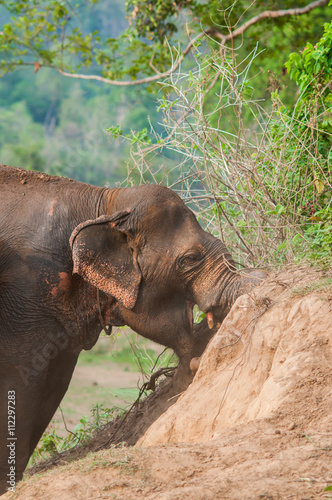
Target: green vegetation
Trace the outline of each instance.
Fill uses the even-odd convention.
[[[88,364],[95,365],[106,361],[122,364],[128,370],[137,371],[143,374],[147,374],[154,370],[158,369],[165,364],[169,365],[176,362],[174,354],[169,350],[137,335],[127,327],[117,329],[119,333],[113,333],[110,340],[107,336],[102,336],[99,342],[91,350],[82,352],[79,359],[79,365],[84,365]],[[102,342],[103,338],[106,342]]]
[[[57,0],[48,0],[44,2],[0,0],[0,7],[0,97],[0,162],[69,176],[79,180],[101,185],[125,182],[128,160],[134,182],[142,182],[139,172],[133,170],[128,147],[125,142],[107,140],[104,130],[113,124],[119,124],[124,134],[145,129],[163,135],[162,119],[156,108],[156,97],[167,96],[173,87],[163,84],[160,73],[169,70],[173,62],[179,71],[195,71],[198,53],[211,55],[222,39],[228,51],[235,46],[240,59],[245,60],[259,43],[260,58],[252,58],[250,73],[245,75],[247,82],[256,74],[254,86],[248,84],[255,99],[269,98],[270,75],[274,74],[283,90],[283,102],[293,103],[295,84],[289,81],[284,65],[290,51],[299,51],[307,41],[314,44],[322,33],[322,24],[329,19],[327,0],[317,7],[299,15],[288,13],[274,17],[264,17],[240,33],[242,41],[235,32],[267,9],[283,11],[295,7],[290,0],[268,2],[259,0],[254,3],[240,0],[234,3],[228,0],[221,5],[220,1],[182,0],[149,2],[145,0],[112,1],[98,0],[77,1],[71,4]],[[173,184],[178,176],[177,167],[182,158],[171,148],[164,148],[162,157],[148,157],[155,173],[144,179]],[[204,98],[205,111],[216,106],[215,92],[209,92]],[[243,108],[242,113],[245,124],[250,128],[254,127],[249,109]],[[149,78],[148,83],[137,87],[129,86],[142,78]],[[210,64],[210,83],[216,75],[215,68]],[[300,10],[309,4],[304,0],[295,4]],[[218,115],[214,113],[213,125],[218,127]],[[264,108],[269,108],[269,100],[259,103]],[[230,36],[231,31],[237,37],[232,40]],[[175,72],[170,82],[177,78]],[[242,81],[244,74],[238,73]]]
[[[143,89],[137,96],[131,90],[109,89],[87,83],[71,82],[65,80],[59,75],[52,74],[51,70],[46,69],[34,75],[24,70],[4,76],[0,81],[0,163],[31,169],[45,171],[52,174],[69,176],[81,181],[102,185],[123,181],[126,175],[126,157],[128,153],[125,144],[110,143],[105,132],[110,119],[121,120],[123,129],[130,133],[132,117],[139,128],[148,125],[147,115],[155,116],[156,112],[148,94]]]
[[[319,35],[321,26],[328,17],[327,0],[306,9],[308,2],[301,0],[294,5],[290,0],[265,1],[259,0],[253,3],[246,0],[227,0],[221,4],[219,0],[206,1],[198,0],[158,0],[153,2],[145,0],[129,0],[125,1],[126,21],[123,2],[116,0],[109,2],[97,0],[77,1],[73,4],[52,0],[36,2],[1,0],[0,5],[4,6],[3,36],[0,40],[0,50],[4,55],[0,65],[2,74],[23,66],[48,67],[67,75],[72,74],[102,78],[112,84],[123,80],[132,84],[137,78],[153,76],[155,81],[161,80],[157,74],[169,69],[181,50],[177,43],[185,45],[196,37],[197,41],[206,40],[206,50],[216,47],[216,42],[223,40],[231,47],[235,37],[244,34],[241,45],[242,54],[249,54],[258,40],[268,49],[263,58],[263,65],[272,71],[281,69],[283,55],[300,47],[307,40],[313,40]],[[266,15],[252,23],[253,18],[268,10],[274,10],[275,16]],[[229,35],[238,30],[233,37]]]
[[[42,460],[45,460],[60,452],[67,450],[79,444],[81,445],[88,444],[93,435],[117,415],[122,415],[118,408],[104,408],[103,405],[96,404],[91,407],[91,417],[82,417],[79,424],[75,427],[74,432],[70,432],[66,438],[57,435],[55,429],[52,429],[53,424],[51,423],[41,438],[38,446],[30,458],[29,465],[32,466]]]
[[[321,279],[313,282],[307,285],[300,288],[296,288],[292,289],[292,295],[302,297],[307,295],[315,291],[320,292],[326,292],[331,295],[332,291],[332,278],[323,278]]]
[[[309,255],[317,262],[329,263],[331,256],[331,26],[327,0],[318,5],[301,2],[294,7],[289,0],[267,3],[259,0],[253,4],[240,0],[235,3],[188,1],[148,2],[144,0],[128,0],[125,6],[118,0],[109,5],[105,0],[81,2],[72,5],[53,0],[40,3],[21,0],[17,2],[1,1],[0,67],[3,77],[0,81],[0,156],[2,162],[68,176],[95,184],[112,184],[125,181],[129,165],[128,183],[160,182],[177,189],[196,212],[203,224],[225,240],[241,265],[271,265],[302,259]],[[263,14],[268,8],[274,11],[274,17]],[[143,80],[146,84],[137,87],[131,86]]]
[[[8,59],[15,53],[12,46],[7,54],[5,38],[0,34],[0,65],[5,74],[0,80],[0,162],[19,167],[44,171],[52,174],[69,176],[78,180],[98,185],[113,184],[123,181],[126,176],[128,149],[125,144],[110,143],[105,132],[110,120],[121,121],[122,129],[129,134],[133,123],[140,128],[148,125],[148,115],[155,119],[156,113],[154,101],[144,88],[134,92],[132,89],[109,88],[97,83],[83,82],[65,79],[48,68],[42,67],[34,73],[34,64],[29,60],[26,70],[19,67],[14,73]],[[90,9],[80,10],[79,17],[85,31],[98,29],[101,34],[112,33],[116,36],[126,25],[123,3],[101,1]],[[33,2],[0,2],[0,33],[10,21],[21,23],[29,21],[22,13],[23,20],[19,21],[20,6],[23,10],[33,8]],[[39,3],[35,7],[41,13],[38,19],[43,24],[45,4]],[[38,20],[30,18],[31,23]]]
[[[331,110],[332,94],[331,90],[332,23],[326,23],[322,38],[313,47],[310,43],[298,54],[291,54],[286,65],[298,88],[292,104],[286,106],[282,100],[283,94],[275,77],[271,77],[271,107],[262,107],[261,102],[254,97],[255,80],[250,76],[254,62],[261,56],[255,50],[243,60],[239,51],[221,48],[218,52],[205,55],[200,47],[196,47],[196,70],[182,73],[176,81],[167,83],[169,95],[160,99],[159,106],[164,115],[165,134],[154,133],[147,137],[136,134],[124,136],[131,141],[136,177],[138,171],[140,180],[156,176],[154,165],[149,159],[170,149],[180,157],[177,181],[172,183],[196,212],[203,224],[225,240],[239,264],[244,266],[281,264],[310,258],[321,265],[330,267],[332,256],[332,208],[331,159],[332,131]],[[214,100],[209,99],[213,89]]]

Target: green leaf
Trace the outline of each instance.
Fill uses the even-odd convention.
[[[276,253],[278,253],[282,250],[287,246],[287,242],[285,241],[280,244],[279,245],[276,250]]]
[[[319,195],[322,191],[323,191],[325,186],[324,185],[323,181],[319,179],[315,179],[315,181],[314,181],[316,189]]]
[[[123,131],[121,130],[120,125],[116,125],[118,126],[112,126],[106,129],[106,132],[111,135],[116,139],[117,138],[123,135]]]
[[[303,237],[300,233],[299,233],[295,235],[292,240],[292,243],[296,243],[304,238]]]
[[[277,214],[280,215],[286,212],[286,208],[280,204],[279,203],[276,207]]]

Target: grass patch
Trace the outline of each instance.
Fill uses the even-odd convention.
[[[119,328],[110,336],[102,335],[94,347],[88,351],[82,351],[79,357],[78,366],[87,365],[99,365],[106,362],[121,364],[124,371],[130,370],[150,373],[154,368],[156,369],[162,365],[169,364],[174,355],[170,350],[161,356],[159,355],[164,351],[164,347],[140,336],[128,328]]]
[[[58,435],[55,429],[52,428],[52,424],[48,427],[41,438],[37,447],[30,458],[28,466],[33,466],[40,462],[48,459],[60,452],[67,450],[75,446],[88,444],[92,436],[103,427],[111,420],[122,413],[124,411],[116,407],[106,408],[100,404],[94,404],[90,411],[90,417],[84,416],[81,418],[79,424],[74,428],[74,432],[70,432],[66,438]]]
[[[332,278],[323,278],[319,280],[319,281],[308,284],[301,287],[295,288],[291,291],[292,296],[301,297],[305,296],[313,292],[318,291],[327,291],[332,293]]]

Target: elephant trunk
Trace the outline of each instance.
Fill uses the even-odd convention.
[[[224,291],[224,293],[228,300],[232,305],[238,297],[244,294],[248,293],[264,279],[268,276],[264,271],[257,270],[253,270],[245,274],[240,274],[236,273],[235,279],[232,281]]]
[[[267,277],[267,273],[260,270],[253,270],[244,274],[240,274],[231,270],[226,285],[219,296],[218,300],[212,303],[210,308],[206,314],[208,326],[212,329],[215,325],[220,326],[220,325],[230,310],[232,306],[238,297],[249,292],[263,280]]]
[[[193,331],[194,347],[191,353],[191,358],[201,356],[207,345],[210,340],[216,332],[227,315],[237,298],[242,295],[249,292],[263,280],[267,277],[267,272],[259,270],[253,270],[243,275],[241,275],[232,270],[229,275],[226,281],[226,285],[223,289],[221,295],[219,289],[219,298],[212,305],[207,312],[205,317],[200,323],[195,325]],[[223,283],[226,276],[223,276]]]

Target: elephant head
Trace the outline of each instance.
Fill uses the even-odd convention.
[[[257,282],[257,277],[240,278],[235,271],[233,260],[222,242],[201,228],[193,213],[173,191],[161,186],[146,185],[137,187],[120,189],[109,193],[104,202],[105,214],[93,220],[85,221],[75,228],[70,239],[73,261],[73,271],[116,301],[114,324],[125,324],[141,335],[172,348],[184,364],[188,364],[191,358],[201,354],[212,334],[201,333],[193,328],[193,308],[195,304],[206,314],[210,329],[223,319],[237,296]]]

